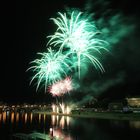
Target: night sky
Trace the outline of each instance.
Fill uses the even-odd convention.
[[[16,0],[15,3],[10,4],[7,3],[3,11],[4,15],[4,23],[5,43],[1,47],[3,51],[1,51],[1,55],[3,55],[1,60],[2,78],[2,87],[0,95],[0,101],[20,103],[21,102],[47,102],[51,99],[50,95],[44,93],[44,90],[41,90],[36,93],[35,86],[29,84],[31,77],[31,72],[25,72],[29,66],[29,62],[37,58],[37,52],[42,52],[46,51],[46,45],[47,41],[46,36],[53,34],[56,28],[54,24],[48,19],[57,16],[57,12],[64,12],[67,7],[72,8],[77,8],[82,11],[88,10],[92,13],[95,12],[96,14],[95,18],[99,21],[99,17],[101,17],[105,12],[110,10],[112,16],[120,12],[124,15],[120,18],[125,20],[123,22],[124,24],[126,17],[134,28],[134,29],[116,43],[112,45],[111,49],[112,55],[107,54],[104,56],[103,65],[105,65],[106,73],[102,74],[97,72],[93,72],[89,66],[88,74],[84,78],[80,83],[81,87],[75,91],[75,95],[74,97],[78,99],[79,93],[84,96],[88,94],[97,96],[98,93],[100,98],[121,98],[127,96],[135,96],[140,95],[140,29],[140,21],[139,17],[140,17],[137,0],[132,1],[126,0],[115,0],[111,1],[99,0],[100,1],[94,0],[53,0],[40,0],[36,1],[32,0],[28,1]],[[112,33],[110,37],[114,36],[112,31]],[[105,15],[106,20],[108,15]]]

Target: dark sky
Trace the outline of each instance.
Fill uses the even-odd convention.
[[[51,35],[55,31],[53,23],[48,19],[51,17],[56,17],[56,13],[60,11],[63,12],[66,7],[74,8],[78,8],[82,11],[86,9],[85,6],[90,3],[91,12],[94,11],[92,7],[93,3],[98,3],[93,0],[83,1],[85,0],[39,0],[37,1],[33,0],[25,1],[17,0],[12,3],[7,3],[3,6],[5,7],[3,11],[4,15],[4,32],[5,42],[2,48],[1,55],[3,55],[1,61],[1,68],[3,72],[1,73],[2,77],[2,89],[0,95],[0,100],[10,102],[24,102],[49,101],[50,97],[49,95],[45,95],[43,91],[36,93],[34,85],[29,86],[30,79],[31,77],[31,73],[25,71],[29,66],[29,62],[37,58],[36,52],[42,52],[46,50],[46,45],[47,41],[46,36]],[[96,76],[100,79],[108,79],[108,77],[112,79],[114,73],[118,73],[115,71],[125,71],[126,75],[125,83],[117,86],[112,86],[106,91],[110,94],[104,93],[105,97],[112,96],[111,92],[115,92],[115,97],[119,97],[120,95],[119,93],[117,96],[117,92],[121,92],[121,97],[124,95],[140,95],[139,83],[140,85],[140,67],[139,58],[140,54],[138,46],[140,47],[139,41],[140,29],[138,25],[140,25],[139,15],[138,2],[134,1],[124,0],[114,0],[109,2],[110,3],[108,8],[115,9],[115,11],[120,11],[124,13],[124,17],[128,17],[133,18],[134,22],[133,24],[137,23],[137,30],[131,36],[131,45],[129,42],[129,46],[133,46],[128,49],[126,45],[121,52],[123,54],[120,54],[119,50],[115,49],[113,51],[117,50],[120,56],[116,55],[113,59],[109,56],[107,59],[108,68],[106,74],[101,76]],[[103,8],[105,5],[106,1],[100,0],[99,2],[100,4],[95,7],[96,11],[103,9],[104,11],[108,10]],[[87,78],[87,84],[92,81]],[[129,38],[127,38],[122,44],[127,42]],[[127,50],[124,55],[124,49]],[[117,57],[120,59],[117,61]]]

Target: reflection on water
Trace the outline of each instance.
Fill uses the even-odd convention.
[[[6,113],[7,112],[3,112],[2,116],[3,120],[3,123],[7,122],[6,121],[6,116],[7,118]]]
[[[70,124],[71,118],[68,116],[63,116],[55,115],[51,115],[51,123],[53,127],[60,127],[61,129],[68,128]]]
[[[131,127],[136,129],[140,129],[140,121],[131,121],[129,122],[130,126]]]
[[[27,123],[27,117],[28,117],[27,113],[25,113],[24,120],[25,123]]]
[[[17,123],[20,121],[26,123],[27,123],[28,119],[29,119],[29,120],[32,124],[33,117],[33,113],[28,113],[30,114],[26,113],[22,113],[16,112],[17,113],[13,112],[8,112],[10,111],[6,112],[1,112],[0,115],[0,123],[9,123],[9,121],[12,123],[16,122]]]
[[[60,122],[60,126],[63,130],[64,128],[65,119],[64,116],[62,116]]]
[[[41,114],[39,114],[39,124],[41,121]]]
[[[2,120],[2,114],[0,112],[0,123]]]
[[[24,137],[29,138],[33,137],[37,139],[37,138],[44,139],[48,138],[48,140],[55,137],[58,140],[93,140],[121,140],[128,139],[126,140],[135,139],[139,133],[140,129],[140,121],[129,121],[107,120],[100,120],[81,118],[74,118],[67,116],[50,115],[42,114],[35,114],[30,112],[26,113],[12,112],[1,112],[0,115],[0,131],[5,138],[3,139],[10,139],[14,140],[15,138],[14,136],[20,137],[20,139]]]
[[[16,113],[16,121],[18,124],[19,118],[19,113]]]
[[[34,113],[31,113],[30,116],[30,121],[32,124],[33,114]]]
[[[14,125],[16,123],[22,123],[22,125],[25,125],[31,123],[29,124],[33,123],[38,122],[38,124],[43,124],[41,123],[45,124],[48,123],[50,127],[51,128],[52,128],[53,136],[50,132],[51,129],[48,131],[48,135],[52,136],[58,139],[61,139],[59,138],[66,140],[72,140],[71,136],[68,134],[66,134],[66,130],[68,130],[70,124],[70,120],[71,120],[69,116],[63,116],[53,115],[49,116],[51,119],[51,121],[52,122],[47,122],[47,119],[48,116],[45,114],[41,114],[25,113],[13,112],[9,113],[5,112],[1,112],[3,113],[0,113],[0,123],[4,123],[2,124],[8,123],[6,124],[10,123]],[[37,137],[42,136],[42,137],[46,137],[45,135],[47,134],[39,133],[30,133],[30,135],[37,135]],[[65,133],[63,133],[62,129],[63,131],[65,128]],[[50,121],[50,119],[49,118],[48,120],[49,121]],[[24,135],[25,137],[25,134]]]
[[[44,114],[43,116],[44,124],[46,120],[46,114]]]
[[[14,123],[14,112],[12,112],[11,115],[11,122]]]
[[[55,120],[56,115],[51,115],[52,124],[54,127],[55,123],[56,119]]]

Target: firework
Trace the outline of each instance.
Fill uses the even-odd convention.
[[[55,111],[55,107],[57,107],[53,104],[52,105],[52,109],[54,113]]]
[[[85,19],[82,15],[82,12],[77,13],[73,11],[69,17],[66,14],[66,13],[63,14],[59,12],[59,17],[55,18],[51,18],[51,19],[58,27],[54,35],[48,36],[50,39],[48,43],[50,45],[56,46],[59,47],[59,51],[63,51],[64,53],[64,48],[66,48],[69,50],[69,54],[73,54],[73,57],[77,56],[76,57],[76,64],[78,68],[79,74],[79,78],[80,76],[80,71],[81,63],[85,62],[85,59],[91,62],[96,69],[100,68],[101,72],[104,72],[104,69],[102,65],[98,59],[94,54],[100,53],[101,55],[101,49],[107,50],[106,48],[108,43],[103,40],[97,38],[97,34],[100,34],[95,25],[94,22],[90,22],[90,21],[87,16]]]
[[[54,96],[60,96],[64,95],[64,94],[69,92],[73,89],[72,84],[71,78],[69,77],[67,77],[63,80],[61,80],[55,83],[51,86],[49,88],[49,92]]]
[[[51,86],[49,88],[49,92],[54,96],[61,96],[63,92],[62,89],[61,83],[57,82],[55,83]],[[60,87],[61,85],[61,89]]]
[[[65,106],[62,102],[62,105],[60,102],[60,107],[63,114],[65,113]]]
[[[67,63],[68,61],[67,56],[62,54],[62,53],[58,51],[58,52],[53,51],[51,48],[49,48],[47,53],[37,53],[42,56],[41,59],[37,59],[31,62],[33,64],[35,64],[28,69],[29,70],[34,70],[32,71],[36,73],[35,74],[32,78],[30,84],[35,79],[37,79],[37,86],[36,90],[38,89],[41,83],[46,83],[44,84],[45,86],[45,92],[46,90],[47,85],[48,85],[52,84],[58,80],[61,80],[63,76],[67,76],[67,75],[66,71],[70,70],[70,67],[68,63]]]
[[[72,108],[69,106],[67,106],[63,103],[59,103],[58,105],[54,105],[53,103],[52,108],[53,113],[60,113],[60,111],[64,114],[70,114]]]
[[[57,105],[56,109],[56,113],[59,113],[59,107]]]
[[[65,92],[69,92],[73,89],[72,82],[72,81],[70,77],[66,77],[62,82],[63,83],[65,88]]]
[[[71,109],[68,105],[66,108],[66,114],[70,114],[71,110]]]

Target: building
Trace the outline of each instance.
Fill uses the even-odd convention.
[[[138,108],[140,107],[140,97],[132,97],[130,98],[126,98],[128,105],[128,106]]]

